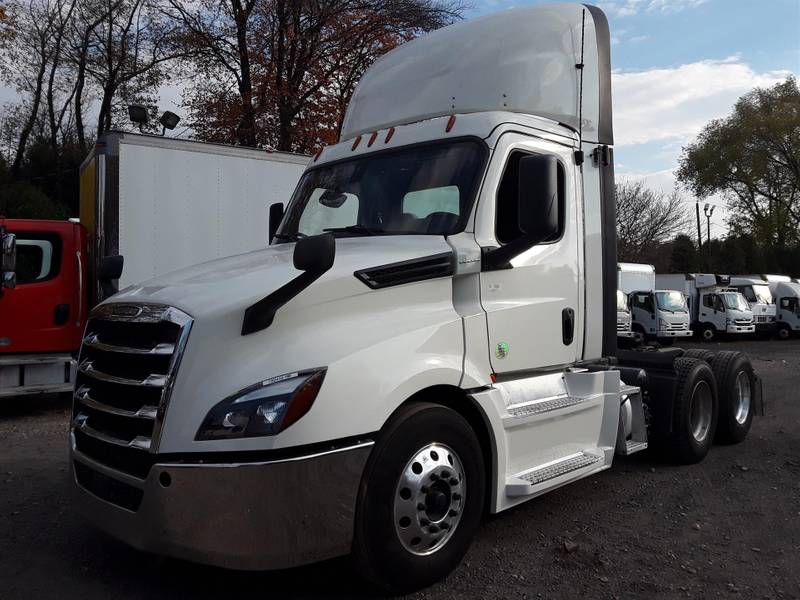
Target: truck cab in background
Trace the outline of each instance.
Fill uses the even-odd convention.
[[[755,330],[753,314],[744,296],[735,288],[730,287],[730,278],[726,275],[701,274],[658,275],[657,280],[660,286],[681,290],[688,298],[688,305],[692,326],[701,336],[704,341],[711,341],[723,334],[752,334]]]
[[[689,314],[685,299],[681,293],[666,289],[656,289],[656,281],[655,268],[651,265],[632,263],[618,263],[618,280],[619,288],[628,294],[632,317],[632,330],[637,343],[642,343],[656,340],[663,345],[672,345],[676,338],[688,338],[692,336]]]
[[[756,334],[769,337],[775,334],[777,329],[776,318],[776,305],[768,283],[759,277],[745,276],[730,276],[730,286],[743,294],[753,314]]]
[[[747,277],[758,278],[767,284],[773,298],[776,310],[776,316],[777,338],[784,340],[793,336],[800,335],[800,280],[784,275],[765,274],[763,275],[751,275]]]
[[[15,287],[2,290],[0,301],[0,397],[45,393],[67,392],[72,390],[76,369],[75,352],[79,346],[88,311],[85,292],[87,288],[87,237],[85,229],[77,223],[66,221],[51,221],[0,219],[0,226],[16,238],[16,258],[14,269]]]
[[[634,340],[634,333],[632,329],[632,318],[630,309],[629,298],[627,294],[621,290],[617,290],[617,332],[618,342],[621,346],[625,346]]]

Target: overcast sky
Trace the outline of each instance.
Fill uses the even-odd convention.
[[[682,146],[688,143],[709,120],[727,115],[738,97],[756,86],[769,86],[793,74],[800,74],[800,0],[607,0],[598,2],[608,15],[612,39],[613,92],[616,168],[618,177],[644,177],[651,187],[670,191],[674,184],[673,172]],[[468,17],[521,5],[544,3],[540,0],[472,0],[474,7]],[[181,112],[179,88],[167,88],[162,95],[160,109]],[[0,103],[15,99],[14,91],[0,86]],[[715,216],[719,235],[723,230],[723,219]]]

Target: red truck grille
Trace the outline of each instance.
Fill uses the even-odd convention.
[[[151,455],[156,451],[162,422],[171,388],[192,323],[192,318],[175,308],[162,305],[111,304],[99,306],[90,316],[80,352],[73,405],[73,431],[76,450],[93,461],[141,479],[145,478],[151,464]]]

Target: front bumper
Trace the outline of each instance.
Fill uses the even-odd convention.
[[[617,330],[617,337],[620,338],[633,338],[635,333],[631,330]]]
[[[0,355],[0,398],[38,394],[71,392],[73,388],[77,366],[76,360],[69,354],[27,354],[25,355]]]
[[[771,335],[777,332],[777,321],[772,321],[770,322],[759,322],[755,324],[755,331],[760,334]]]
[[[743,325],[729,324],[726,328],[726,332],[730,334],[738,334],[742,333],[745,334],[754,333],[757,327],[753,324],[747,325]]]
[[[153,465],[144,481],[112,469],[78,452],[71,435],[71,465],[77,505],[86,518],[104,531],[138,549],[220,567],[250,570],[280,569],[313,562],[349,553],[351,547],[357,494],[363,470],[373,444],[369,441],[315,454],[264,462],[208,463],[164,462]]]
[[[658,330],[656,335],[660,338],[676,338],[691,337],[693,334],[692,330],[687,329],[683,330]]]

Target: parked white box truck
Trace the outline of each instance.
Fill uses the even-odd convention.
[[[776,305],[768,284],[761,277],[749,276],[730,276],[730,286],[741,292],[747,301],[753,313],[756,333],[765,336],[771,336],[775,334],[777,329],[776,320]]]
[[[136,547],[209,564],[246,569],[274,569],[352,553],[361,574],[395,592],[415,589],[441,579],[461,561],[485,511],[495,513],[610,467],[615,453],[630,454],[655,444],[681,463],[702,460],[716,437],[744,440],[761,393],[749,359],[738,352],[616,351],[617,275],[611,109],[610,39],[606,19],[597,7],[569,4],[519,8],[452,25],[404,45],[377,61],[364,75],[349,105],[340,142],[324,150],[301,178],[270,248],[192,267],[126,289],[94,310],[81,352],[70,436],[72,476],[80,509],[95,524]]]
[[[750,278],[757,278],[768,286],[777,312],[776,317],[777,337],[784,340],[800,333],[800,280],[786,275],[764,274],[760,275],[749,275]]]
[[[634,333],[632,329],[632,318],[630,308],[629,298],[627,294],[621,290],[617,290],[617,336],[623,345],[627,342],[634,340]]]
[[[686,294],[693,328],[700,333],[703,340],[711,341],[724,334],[751,334],[755,332],[753,314],[747,301],[738,289],[731,287],[729,276],[712,274],[668,274],[657,276],[657,284],[661,287],[679,290]]]
[[[273,203],[287,201],[311,158],[307,156],[189,140],[112,131],[102,136],[80,167],[80,222],[89,232],[90,282],[106,257],[121,255],[125,262],[117,285],[123,288],[174,270],[214,259],[252,251],[269,245],[268,209]],[[106,296],[111,290],[102,291],[99,281],[91,292],[90,305]]]
[[[619,289],[628,294],[632,317],[632,329],[638,343],[655,340],[664,345],[671,345],[676,338],[687,338],[692,336],[689,313],[683,293],[670,289],[656,289],[656,277],[654,265],[631,263],[619,263],[618,268]]]

